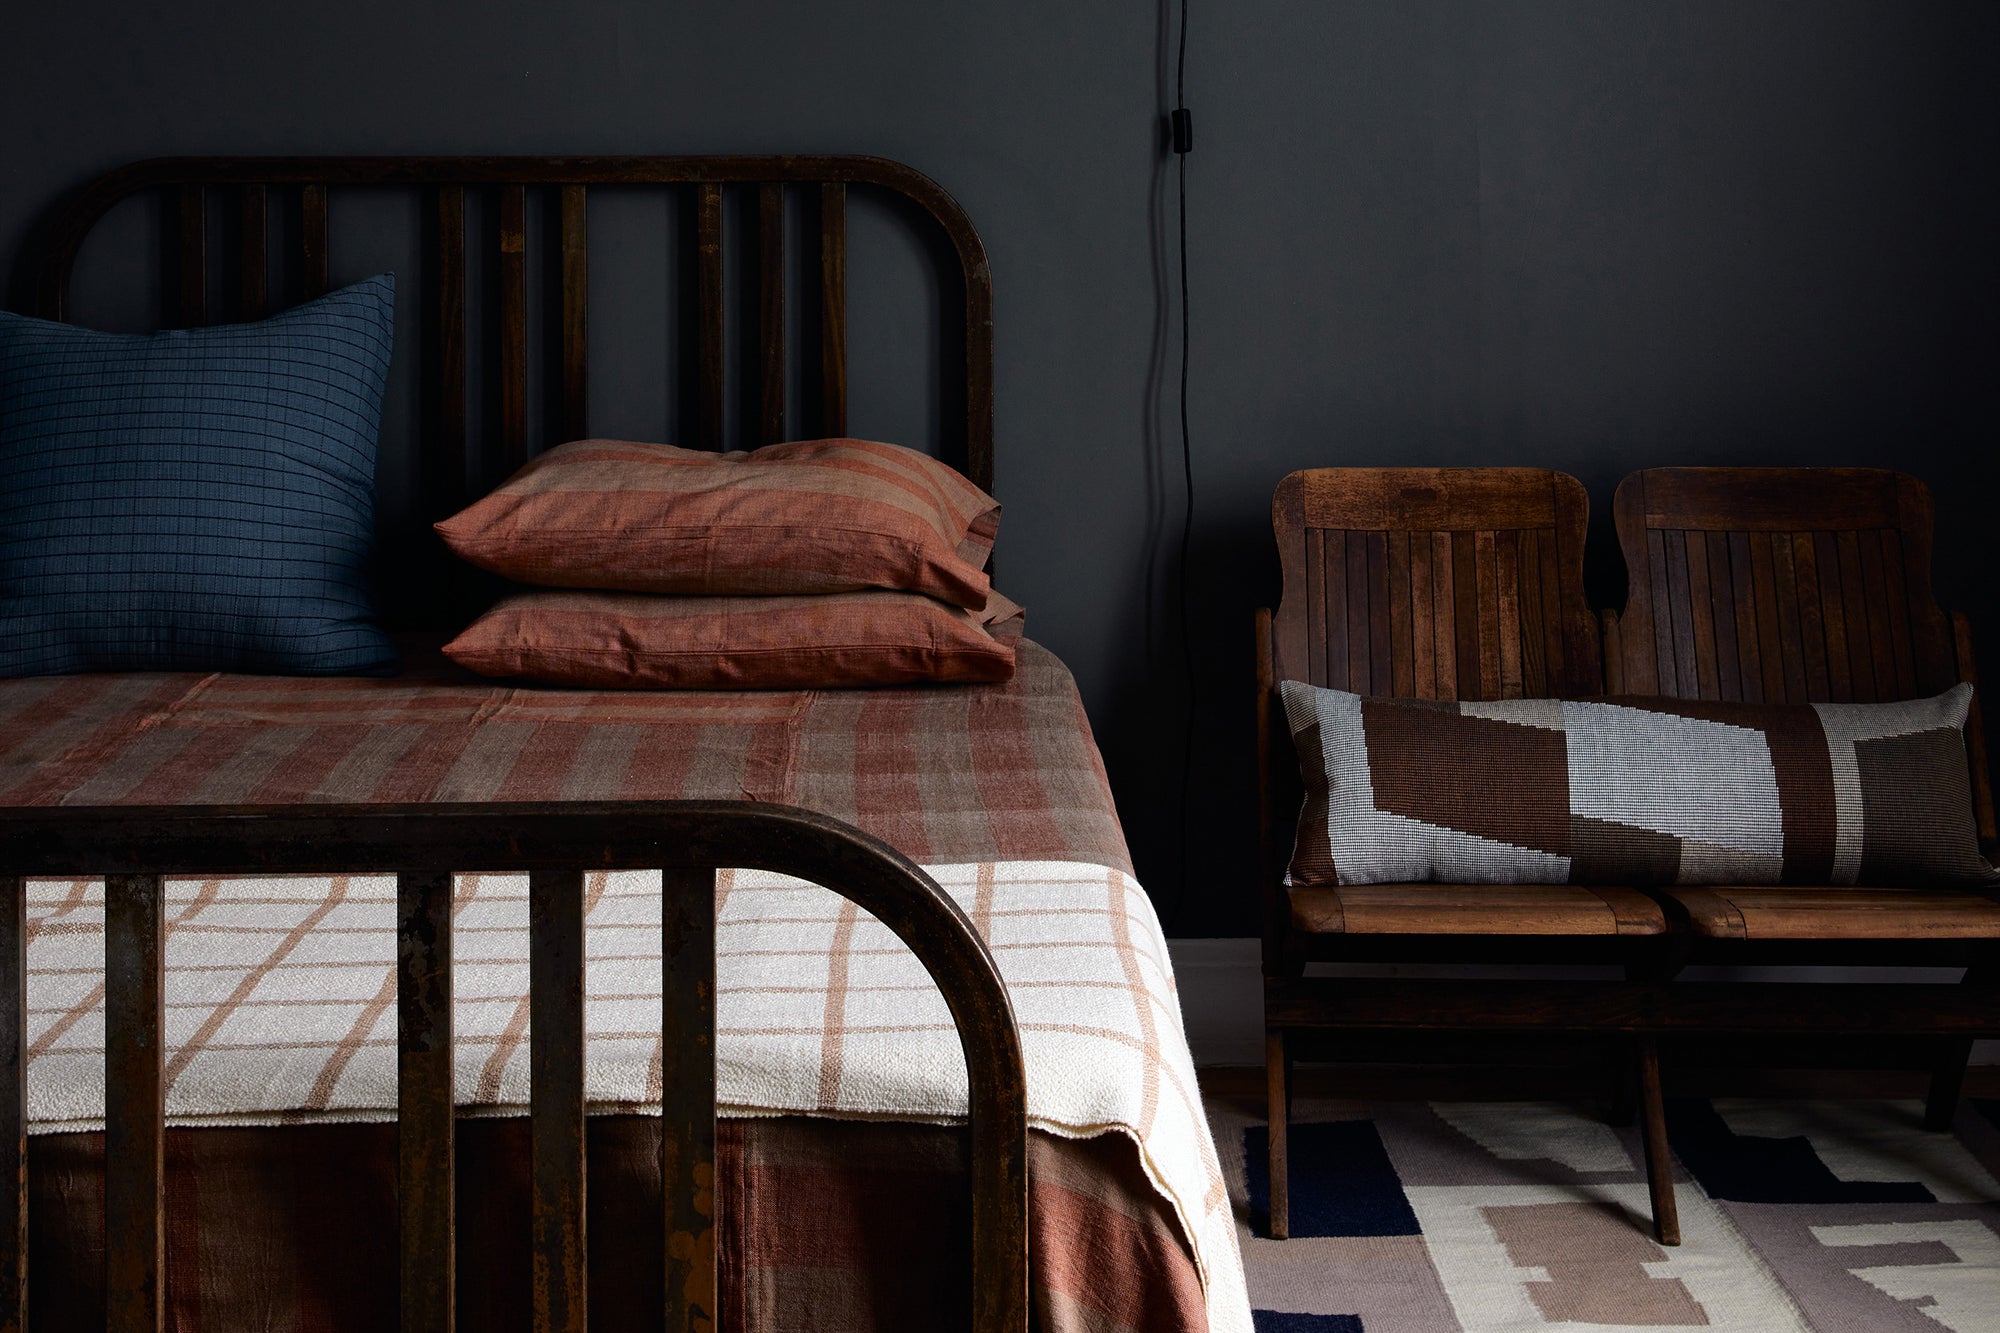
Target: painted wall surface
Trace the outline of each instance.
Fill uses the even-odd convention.
[[[1175,630],[1179,466],[1174,418],[1173,195],[1160,122],[1171,75],[1169,15],[1156,3],[739,0],[701,5],[642,0],[142,4],[11,0],[0,18],[0,256],[60,190],[126,159],[162,153],[866,151],[909,161],[950,188],[983,230],[995,279],[1003,584],[1078,675],[1142,871],[1177,935],[1248,934],[1253,922],[1248,614],[1277,591],[1266,504],[1277,478],[1304,465],[1399,463],[1549,465],[1582,477],[1597,506],[1596,553],[1612,557],[1603,513],[1616,478],[1641,465],[1726,462],[1882,464],[1915,471],[1938,492],[1942,597],[1987,621],[1986,658],[2000,671],[2000,595],[1990,582],[2000,296],[2000,6],[1970,0],[1196,0],[1187,77],[1199,145],[1189,165],[1197,504],[1191,584],[1198,698],[1185,882],[1179,809],[1185,694]],[[930,410],[908,331],[858,291],[855,379],[856,433],[922,434]],[[623,342],[616,322],[593,326],[599,427],[646,431],[660,387],[639,334]],[[1615,574],[1591,591],[1614,605],[1624,593]]]

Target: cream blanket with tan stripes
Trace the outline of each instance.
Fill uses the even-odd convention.
[[[1023,1033],[1031,1124],[1059,1135],[1128,1134],[1192,1240],[1215,1333],[1251,1327],[1234,1223],[1194,1076],[1164,939],[1146,894],[1123,871],[1069,861],[927,866],[973,920],[998,960]],[[395,881],[386,875],[170,881],[168,886],[167,1067],[169,1122],[186,1126],[393,1118],[396,1102]],[[968,1095],[964,1063],[947,1007],[915,957],[878,921],[829,891],[782,875],[726,871],[718,877],[718,1100],[725,1115],[797,1113],[944,1121],[964,1118]],[[99,1127],[103,1116],[103,897],[98,881],[35,881],[29,901],[29,1116],[36,1133]],[[620,871],[587,879],[587,1095],[594,1112],[658,1108],[662,1076],[659,875]],[[466,875],[457,880],[454,936],[457,1099],[471,1113],[523,1114],[529,1097],[526,876]]]

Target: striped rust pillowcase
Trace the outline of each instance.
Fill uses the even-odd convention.
[[[882,590],[798,596],[669,596],[565,590],[528,592],[506,598],[443,649],[454,661],[481,674],[592,688],[807,689],[959,682],[1000,682],[1012,678],[1024,611],[995,592],[981,613],[955,607],[920,594]]]
[[[923,593],[975,611],[985,605],[990,582],[984,572],[998,527],[999,506],[942,461],[900,446],[849,439],[779,443],[750,452],[721,454],[654,444],[589,439],[565,444],[535,459],[492,494],[436,526],[451,550],[475,565],[525,583],[554,587],[713,595],[827,593],[883,588]]]
[[[1995,879],[1978,846],[1962,730],[1973,690],[1964,683],[1935,698],[1865,705],[1758,705],[1647,697],[1459,702],[1378,699],[1287,681],[1280,686],[1307,792],[1290,869],[1291,883],[1309,885],[1394,882],[1644,884],[1984,884]]]

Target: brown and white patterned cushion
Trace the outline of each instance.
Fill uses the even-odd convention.
[[[1991,883],[1996,875],[1978,851],[1963,733],[1972,687],[1962,684],[1934,698],[1868,705],[1758,705],[1644,697],[1476,702],[1377,699],[1288,681],[1280,686],[1306,791],[1288,882],[1309,885],[1403,882],[1636,884],[1900,884]]]

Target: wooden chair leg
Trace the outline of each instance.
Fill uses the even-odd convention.
[[[1289,1234],[1287,1133],[1290,1111],[1289,1062],[1283,1030],[1267,1030],[1267,1109],[1268,1119],[1270,1234],[1273,1239],[1287,1239]]]
[[[1673,1169],[1667,1141],[1657,1044],[1651,1036],[1642,1039],[1640,1051],[1639,1088],[1643,1129],[1644,1148],[1656,1237],[1661,1245],[1678,1246],[1681,1240],[1673,1183]]]
[[[1941,1131],[1950,1130],[1955,1117],[1972,1045],[1971,1039],[1945,1038],[1939,1044],[1940,1054],[1932,1070],[1924,1121],[1926,1130]]]

